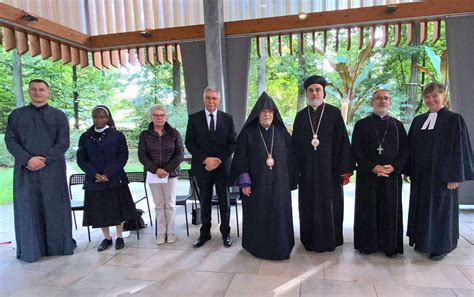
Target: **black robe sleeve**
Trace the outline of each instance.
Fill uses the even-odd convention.
[[[357,164],[357,168],[358,172],[362,172],[369,175],[373,168],[377,165],[376,162],[369,160],[366,155],[364,148],[366,144],[364,140],[364,133],[366,133],[366,127],[364,127],[364,120],[360,120],[355,124],[352,136],[352,150],[355,160]]]
[[[70,145],[69,129],[69,125],[68,120],[66,116],[63,112],[57,111],[57,116],[56,114],[57,120],[56,122],[58,126],[55,137],[54,144],[45,154],[46,162],[48,164],[55,161],[64,159],[64,153],[66,152]]]
[[[467,180],[474,180],[474,170],[473,157],[470,139],[466,125],[461,115],[455,114],[452,126],[452,131],[449,152],[446,157],[446,161],[443,163],[444,165],[442,172],[441,180],[444,182],[463,182]]]
[[[33,157],[23,146],[21,143],[20,137],[16,128],[19,123],[18,122],[19,117],[15,116],[19,113],[15,110],[9,115],[5,136],[5,142],[8,150],[12,155],[17,163],[22,165],[26,165],[29,160]]]
[[[405,129],[402,123],[394,120],[394,122],[397,126],[397,130],[399,142],[399,151],[397,156],[393,161],[391,165],[394,167],[394,172],[401,174],[403,170],[408,159],[409,151],[409,143],[407,134]]]

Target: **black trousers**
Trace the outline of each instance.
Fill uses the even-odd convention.
[[[230,233],[230,227],[229,223],[230,217],[230,205],[227,193],[227,186],[226,184],[227,176],[215,174],[211,174],[206,177],[197,177],[197,183],[199,188],[201,209],[201,214],[202,224],[200,230],[200,237],[206,237],[210,235],[212,212],[212,202],[213,186],[215,185],[218,198],[221,222],[220,229],[223,238],[228,236]]]

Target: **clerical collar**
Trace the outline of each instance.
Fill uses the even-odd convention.
[[[422,126],[421,130],[427,130],[425,129],[432,130],[433,130],[436,123],[437,117],[438,117],[438,113],[436,112],[432,112],[434,113],[429,113],[427,118]]]
[[[31,107],[36,110],[41,110],[47,107],[48,105],[48,103],[45,104],[40,106],[36,106],[32,104],[30,104]]]
[[[104,126],[106,127],[100,128],[96,128],[94,125],[94,131],[98,133],[102,133],[103,132],[110,127],[109,126],[109,125]]]
[[[389,115],[388,113],[382,116],[379,115],[374,112],[373,115],[374,115],[378,118],[382,120],[387,120],[389,119]]]

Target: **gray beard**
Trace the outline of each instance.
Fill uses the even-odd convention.
[[[314,108],[316,108],[320,106],[324,101],[324,99],[319,99],[321,100],[314,100],[316,101],[311,100],[307,100],[308,104],[309,105]]]

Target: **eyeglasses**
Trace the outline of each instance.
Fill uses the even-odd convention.
[[[166,117],[166,114],[152,114],[152,117],[158,118],[162,117]]]
[[[377,101],[390,101],[391,99],[391,97],[387,96],[377,96],[372,100]]]

